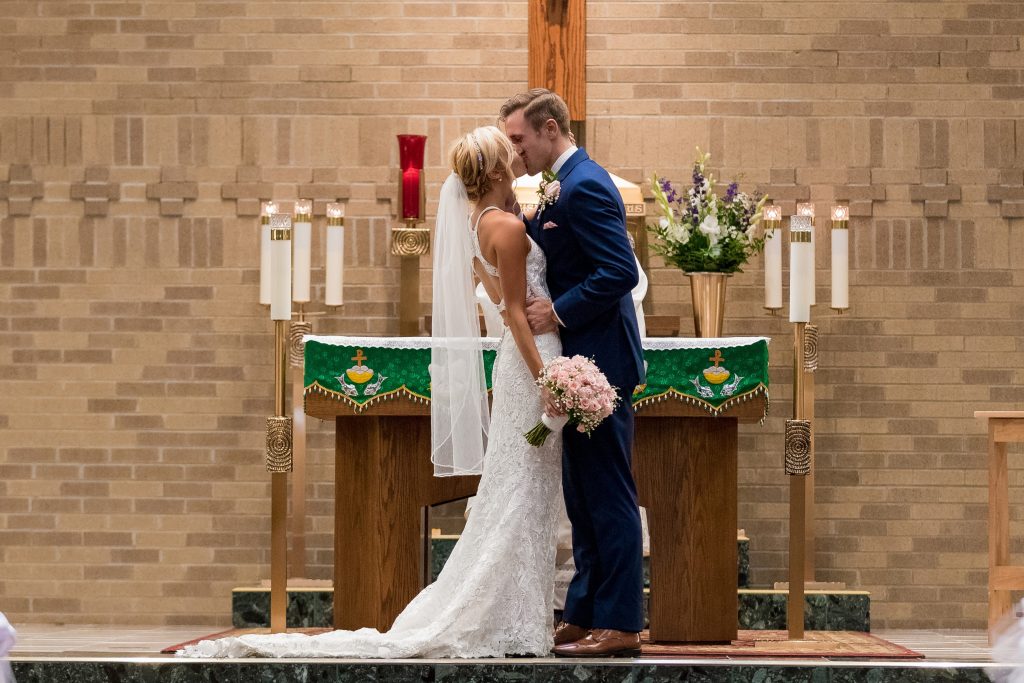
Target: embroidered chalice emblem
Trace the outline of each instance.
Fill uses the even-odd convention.
[[[709,383],[716,385],[723,383],[730,377],[731,373],[724,367],[718,365],[725,360],[721,353],[721,349],[716,349],[714,356],[707,359],[715,364],[706,368],[701,372]]]
[[[363,354],[363,349],[358,349],[356,356],[350,359],[356,361],[355,365],[346,370],[346,374],[354,383],[361,384],[367,382],[373,377],[374,371],[362,362],[368,358]]]

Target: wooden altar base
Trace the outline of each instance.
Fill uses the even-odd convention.
[[[786,659],[664,656],[626,660],[499,659],[478,660],[274,660],[260,659],[184,660],[159,653],[165,647],[210,633],[212,626],[184,627],[51,626],[30,624],[19,626],[19,642],[11,657],[18,683],[48,683],[56,681],[79,681],[91,683],[217,682],[336,683],[351,681],[444,681],[452,683],[511,680],[540,683],[550,681],[591,681],[598,683],[637,681],[652,683],[700,680],[714,683],[758,680],[773,681],[874,681],[884,683],[938,681],[982,682],[1010,672],[1014,665],[993,663],[984,631],[887,631],[876,635],[926,656],[924,660],[906,661],[868,658],[854,661],[814,657]]]
[[[652,549],[651,580],[669,587],[652,596],[650,604],[651,637],[662,642],[729,642],[736,638],[737,595],[735,591],[737,507],[736,503],[738,422],[760,422],[767,409],[767,396],[761,393],[731,407],[728,412],[713,418],[701,407],[674,399],[638,407],[633,463],[640,503],[647,508]],[[473,495],[478,477],[435,478],[429,458],[429,407],[421,403],[393,400],[366,407],[360,414],[324,396],[312,394],[306,397],[307,415],[336,421],[335,510],[334,627],[344,630],[370,626],[384,631],[426,582],[427,566],[424,542],[426,507]]]

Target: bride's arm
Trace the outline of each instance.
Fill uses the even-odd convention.
[[[496,263],[499,273],[499,280],[505,305],[506,323],[530,372],[536,379],[544,367],[526,316],[526,258],[530,248],[526,235],[524,222],[509,214],[503,214],[492,219],[489,241],[496,251]]]

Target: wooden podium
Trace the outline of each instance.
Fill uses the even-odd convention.
[[[735,639],[737,631],[736,540],[737,516],[737,422],[761,420],[768,402],[762,394],[728,408],[715,418],[699,407],[671,399],[638,408],[634,464],[641,504],[647,508],[651,542],[651,573],[650,630],[652,640],[667,642],[721,642]],[[306,395],[306,414],[336,421],[334,627],[344,630],[370,626],[384,631],[422,587],[423,538],[425,507],[473,495],[479,479],[474,477],[434,478],[429,457],[429,405],[402,398],[377,403],[357,415],[346,405],[317,394]]]
[[[633,466],[641,506],[646,507],[650,538],[650,565],[651,587],[649,610],[650,639],[657,642],[728,642],[736,639],[738,621],[737,568],[737,472],[738,422],[759,422],[767,410],[767,397],[760,396],[733,406],[716,417],[695,406],[672,399],[637,408]]]

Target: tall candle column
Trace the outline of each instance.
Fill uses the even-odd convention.
[[[801,203],[797,205],[797,215],[802,216],[810,217],[810,239],[811,247],[810,251],[811,255],[810,266],[810,282],[809,297],[810,306],[816,305],[816,260],[815,217],[815,208],[813,203]]]
[[[292,418],[286,415],[286,405],[289,327],[291,316],[291,217],[285,214],[273,214],[271,218],[271,264],[272,280],[271,315],[275,328],[274,384],[275,414],[268,419],[267,432],[266,466],[271,476],[271,633],[277,633],[286,631],[287,592],[287,473],[292,470],[293,458],[292,437]]]
[[[764,307],[770,311],[773,316],[782,306],[782,254],[781,207],[773,205],[768,205],[763,208],[763,217],[765,228],[765,259],[764,263],[765,273],[765,302]]]
[[[292,299],[300,305],[310,302],[311,241],[311,227],[312,201],[301,198],[294,203],[293,250],[293,272]]]
[[[810,302],[809,289],[812,283],[813,255],[811,238],[812,220],[808,215],[791,217],[790,248],[790,320],[794,326],[793,418],[786,421],[785,472],[790,477],[789,572],[787,604],[787,627],[789,640],[800,640],[804,638],[806,529],[806,476],[810,469],[810,441],[811,423],[805,419],[803,390],[805,329],[810,317]]]
[[[832,206],[831,255],[832,295],[831,308],[839,313],[844,312],[849,306],[849,207],[844,205]]]
[[[289,346],[289,360],[294,370],[292,398],[293,444],[291,523],[290,574],[294,577],[304,577],[306,573],[305,557],[306,553],[305,534],[306,503],[305,488],[306,441],[305,416],[303,396],[304,386],[303,366],[304,362],[304,335],[312,333],[312,324],[307,318],[306,304],[310,301],[310,288],[312,237],[312,200],[300,199],[294,202],[293,213],[294,218],[292,256],[293,275],[292,280],[292,299],[298,305],[297,318],[290,323]]]
[[[273,201],[262,202],[260,218],[260,284],[259,303],[265,305],[270,305],[271,301],[271,237],[270,217],[278,211],[277,203]]]
[[[326,247],[325,252],[325,305],[330,306],[341,306],[343,302],[344,241],[344,203],[328,203],[327,209]]]

